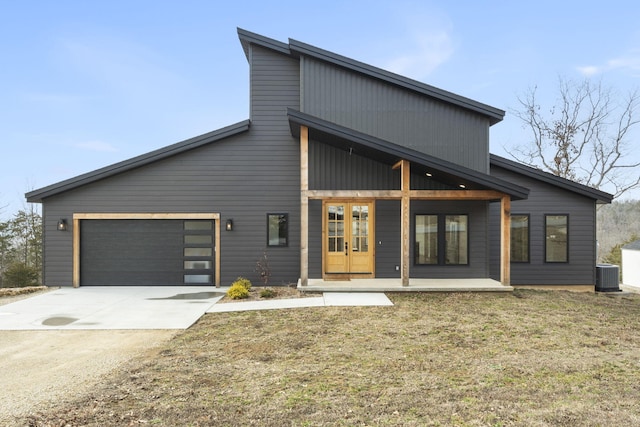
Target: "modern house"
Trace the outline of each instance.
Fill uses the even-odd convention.
[[[447,284],[478,281],[495,286],[547,286],[594,290],[596,255],[596,203],[611,203],[611,195],[531,168],[489,153],[489,129],[504,118],[502,110],[295,40],[285,43],[239,29],[239,38],[250,67],[250,119],[26,194],[28,202],[43,203],[44,233],[44,283],[49,286],[211,284],[228,285],[240,274],[257,282],[256,262],[266,255],[270,267],[272,284],[298,283],[307,287],[364,281],[412,290],[435,281],[445,288]]]

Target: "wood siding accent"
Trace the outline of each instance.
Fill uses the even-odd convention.
[[[511,205],[511,201],[509,196],[503,196],[501,200],[501,245],[500,249],[501,253],[500,259],[501,265],[501,271],[500,280],[503,285],[510,286],[510,257],[511,235],[510,231],[511,223],[510,219],[511,211],[510,207]]]
[[[431,98],[421,95],[383,81],[344,69],[306,56],[302,70],[304,112],[385,140],[426,153],[488,174],[489,166],[489,120],[486,116]]]
[[[220,233],[220,285],[228,285],[241,275],[259,284],[260,279],[255,271],[256,263],[266,249],[272,273],[270,283],[276,285],[298,282],[300,270],[300,142],[292,137],[286,113],[287,108],[299,109],[299,65],[298,60],[252,45],[250,59],[251,87],[251,127],[248,131],[176,155],[45,199],[46,213],[44,224],[47,234],[44,260],[47,286],[71,286],[74,281],[72,232],[56,232],[55,226],[59,218],[72,218],[73,213],[178,213],[219,212],[222,221],[233,217],[234,231]],[[289,214],[289,246],[266,248],[266,231],[265,216],[267,212],[285,212]]]
[[[410,164],[407,160],[400,160],[401,182],[401,190],[402,194],[401,205],[401,229],[402,247],[401,256],[402,260],[401,269],[401,276],[402,286],[409,286],[410,270],[410,250],[412,238],[410,234],[411,229],[410,222]]]
[[[578,286],[595,285],[596,244],[596,229],[595,200],[577,194],[499,167],[492,166],[492,175],[530,189],[529,199],[511,202],[511,213],[516,214],[530,214],[529,223],[530,231],[530,263],[510,263],[511,286],[527,285],[574,285]],[[569,214],[569,263],[545,263],[544,258],[545,237],[544,214]],[[498,280],[500,273],[500,254],[499,250],[500,234],[500,203],[492,203],[490,224],[491,234],[491,277]]]
[[[309,146],[308,129],[306,126],[302,126],[300,132],[300,172],[301,204],[300,208],[301,222],[300,251],[301,255],[300,272],[300,280],[302,286],[307,286],[308,282],[308,271],[309,253],[308,249],[309,229],[309,198],[306,192],[309,187],[309,173],[308,175],[309,155],[308,150]]]

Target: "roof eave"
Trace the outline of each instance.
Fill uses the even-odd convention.
[[[221,140],[248,130],[250,126],[250,121],[246,120],[202,135],[201,135],[131,158],[60,182],[26,193],[25,195],[27,202],[36,203],[41,203],[43,199],[105,178],[137,168],[153,162],[173,156],[180,153],[194,149],[213,142]]]
[[[237,32],[247,59],[249,60],[249,44],[255,44],[291,57],[309,56],[359,73],[440,100],[478,113],[487,117],[491,126],[503,120],[505,111],[488,105],[438,88],[368,64],[325,50],[297,40],[290,39],[288,44],[239,28]]]
[[[484,187],[508,194],[515,200],[524,199],[528,197],[529,190],[525,188],[491,176],[434,157],[403,146],[398,145],[339,125],[289,108],[287,114],[290,120],[290,124],[302,125],[366,146],[372,149],[387,153],[412,162],[417,163],[453,176],[457,176]],[[292,127],[292,132],[294,136],[297,130]]]
[[[518,173],[519,173],[555,186],[593,199],[598,203],[607,204],[611,203],[614,197],[612,194],[581,184],[523,164],[514,161],[494,154],[490,154],[490,164]]]
[[[249,44],[255,44],[267,48],[286,55],[291,56],[290,46],[285,43],[242,29],[238,27],[237,33],[248,61],[249,59]]]

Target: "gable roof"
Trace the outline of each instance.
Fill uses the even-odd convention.
[[[188,151],[216,141],[220,140],[248,131],[250,123],[249,119],[196,137],[195,137],[155,150],[145,154],[92,171],[51,185],[25,194],[28,202],[42,202],[42,199],[118,174]]]
[[[467,189],[479,188],[495,190],[509,195],[515,200],[528,198],[529,190],[525,188],[509,182],[426,154],[331,122],[291,109],[287,109],[292,135],[299,137],[299,129],[300,125],[309,127],[310,137],[321,142],[347,149],[351,152],[391,165],[402,159],[412,162],[412,171],[419,172],[429,172],[434,175],[434,179],[456,186],[463,183]]]
[[[238,34],[248,60],[249,58],[249,44],[255,44],[292,57],[308,56],[385,82],[451,104],[470,110],[488,117],[491,125],[499,122],[504,118],[505,112],[499,109],[409,78],[367,64],[290,38],[288,44],[281,42],[238,28]]]
[[[549,184],[584,196],[595,200],[601,203],[610,203],[613,199],[613,195],[605,192],[552,174],[493,154],[490,154],[490,164],[513,172],[518,173]]]

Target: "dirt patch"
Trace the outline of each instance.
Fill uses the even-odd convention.
[[[640,314],[640,296],[610,298],[601,295],[516,290],[511,294],[390,294],[394,307],[332,307],[209,314],[155,352],[128,365],[85,394],[71,400],[55,410],[42,410],[23,421],[31,426],[174,425],[276,426],[291,425],[337,426],[370,425],[418,426],[429,425],[505,426],[516,425],[559,426],[640,425],[640,365],[638,361],[640,330],[636,325]]]
[[[144,355],[151,359],[156,356],[152,349],[165,344],[177,331],[51,331],[0,331],[0,360],[2,360],[2,375],[0,375],[0,387],[10,398],[0,399],[0,425],[29,425],[19,421],[37,411],[45,410],[61,405],[89,392],[109,375],[119,374],[118,368],[136,356]]]
[[[43,286],[39,286],[35,287],[7,288],[0,288],[0,305],[4,305],[23,299],[54,290],[60,288],[51,288]]]

